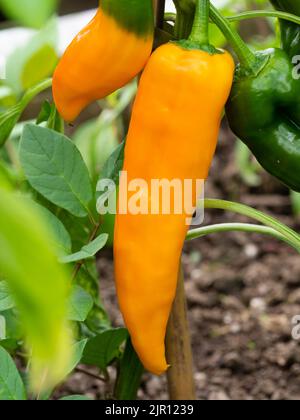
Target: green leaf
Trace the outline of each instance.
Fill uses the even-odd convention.
[[[138,357],[132,345],[130,337],[128,337],[123,355],[119,364],[119,373],[115,389],[115,398],[118,400],[136,400],[139,387],[141,383],[141,379],[144,372],[144,368]]]
[[[6,73],[7,77],[6,81],[13,89],[15,93],[19,94],[25,90],[35,85],[47,77],[51,76],[58,60],[56,49],[58,35],[57,27],[57,23],[56,19],[52,19],[45,27],[31,38],[26,45],[22,45],[22,47],[18,48],[8,57],[6,65]]]
[[[108,234],[104,233],[104,234],[99,235],[96,239],[85,246],[78,252],[68,256],[63,257],[59,260],[63,263],[71,263],[81,261],[87,259],[93,258],[101,249],[103,249],[107,242],[108,238]]]
[[[9,289],[7,283],[4,281],[0,281],[0,312],[6,311],[14,307],[15,305]]]
[[[4,0],[0,0],[0,5],[6,15],[10,18],[16,20],[22,24],[28,26],[38,28],[42,26],[54,12],[57,6],[58,0]]]
[[[72,293],[70,299],[69,306],[68,319],[72,321],[83,322],[85,321],[89,313],[93,307],[93,299],[90,294],[85,291],[84,289],[79,286],[73,286]]]
[[[68,375],[73,372],[73,371],[80,362],[82,358],[84,350],[88,340],[86,339],[84,339],[74,344],[73,345],[73,353],[72,351],[73,356],[67,372],[67,376]]]
[[[50,117],[52,109],[52,107],[49,101],[47,99],[43,104],[41,108],[40,112],[36,120],[36,124],[39,125],[42,123],[47,122]]]
[[[0,338],[0,346],[4,348],[7,351],[11,353],[18,349],[19,345],[18,346],[18,341],[14,339],[5,339],[1,340]]]
[[[26,176],[32,187],[51,202],[62,208],[66,209],[75,216],[80,217],[85,217],[89,212],[89,204],[93,198],[91,182],[87,168],[76,146],[66,137],[52,130],[29,124],[25,126],[20,145],[20,158]]]
[[[87,342],[87,338],[82,340],[72,345],[72,356],[69,364],[68,367],[65,372],[64,376],[66,377],[71,374],[78,364],[80,363],[85,346]],[[48,400],[51,396],[54,390],[53,387],[52,389],[48,389],[42,394],[40,394],[40,400]],[[1,341],[0,344],[1,346]]]
[[[128,337],[128,333],[126,329],[122,328],[117,329],[111,329],[104,332],[89,340],[85,347],[85,348],[81,362],[85,364],[90,365],[96,366],[103,370],[116,358],[120,355],[120,347]]]
[[[55,384],[62,379],[70,356],[70,332],[66,324],[68,286],[70,279],[63,267],[57,261],[54,248],[49,240],[52,234],[35,208],[20,196],[7,191],[1,190],[0,211],[0,262],[1,272],[8,283],[21,316],[22,324],[26,333],[27,343],[32,353],[31,370],[32,389],[38,390]]]
[[[91,399],[85,396],[81,395],[71,395],[73,396],[69,396],[61,398],[60,401],[92,401]]]
[[[16,401],[26,400],[26,394],[24,385],[15,364],[10,356],[3,347],[0,346],[0,400],[5,401],[3,400]]]
[[[111,155],[105,164],[103,169],[101,173],[101,176],[97,184],[97,210],[100,215],[103,207],[111,195],[111,194],[115,194],[115,189],[119,184],[120,171],[122,170],[124,162],[125,141],[119,145]],[[108,189],[102,190],[102,181],[107,179],[113,181],[113,190]]]
[[[4,316],[0,315],[0,344],[1,346],[1,341],[5,340],[6,338],[6,320]]]
[[[62,257],[69,254],[72,249],[72,245],[71,238],[68,232],[62,222],[52,213],[46,208],[34,202],[33,202],[39,212],[44,220],[46,224],[53,233],[53,244],[56,248],[58,252],[58,257]]]
[[[135,81],[112,95],[106,99],[106,107],[97,119],[90,120],[79,126],[73,138],[81,153],[88,167],[93,179],[98,177],[108,159],[119,144],[118,138],[119,136],[119,128],[118,119],[132,100],[136,92],[136,83]]]
[[[18,103],[10,108],[6,111],[0,113],[0,147],[2,147],[10,135],[14,127],[19,120],[23,112],[32,99],[38,95],[38,94],[51,86],[52,81],[48,79],[44,81],[29,89]]]
[[[38,117],[35,124],[39,125],[44,122],[48,123],[47,124],[47,128],[52,129],[55,131],[62,133],[64,132],[64,122],[62,118],[60,116],[56,108],[55,103],[51,104],[47,101],[45,101],[42,107]]]
[[[109,179],[115,182],[116,185],[120,184],[119,183],[119,172],[123,169],[124,159],[125,141],[123,141],[114,151],[108,159],[103,168],[101,175],[100,182],[102,178],[103,179]]]

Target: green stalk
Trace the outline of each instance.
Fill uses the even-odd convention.
[[[196,0],[196,8],[193,26],[192,31],[190,35],[189,40],[190,41],[201,46],[209,46],[209,22],[210,4],[210,0]]]
[[[262,18],[260,17],[269,18],[276,18],[284,20],[300,25],[300,17],[290,13],[278,11],[256,10],[252,10],[254,11],[249,11],[226,17],[227,22],[237,22],[242,20],[253,19]],[[165,13],[164,17],[165,21],[176,22],[176,13],[169,13]]]
[[[280,236],[277,237],[283,240],[300,253],[300,235],[296,232],[274,218],[250,207],[242,204],[223,200],[213,199],[204,199],[204,209],[216,209],[228,211],[243,215],[253,219],[276,231]]]
[[[257,66],[257,58],[255,55],[245,43],[240,36],[230,25],[227,19],[221,15],[219,11],[211,4],[210,11],[210,16],[213,22],[217,25],[224,35],[225,37],[231,44],[241,63],[245,69],[252,73],[255,73]]]
[[[178,4],[179,3],[174,1],[176,7],[177,13],[175,16],[175,22],[174,33],[175,39],[179,40],[183,39],[187,39],[191,31],[191,30],[193,23],[193,13],[192,13],[181,8],[182,7]]]
[[[297,16],[290,13],[289,13],[278,11],[254,10],[256,11],[249,11],[228,17],[227,18],[228,21],[233,22],[238,21],[263,17],[270,18],[277,18],[292,22],[297,24],[300,25],[300,17]]]
[[[212,234],[218,233],[235,232],[239,232],[256,233],[260,234],[269,235],[275,238],[288,243],[290,246],[290,242],[287,241],[285,236],[278,232],[274,229],[266,226],[252,224],[238,223],[225,223],[223,224],[218,224],[206,226],[199,228],[190,230],[187,235],[186,240],[188,241],[203,237]]]

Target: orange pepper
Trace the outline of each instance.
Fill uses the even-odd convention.
[[[141,178],[147,183],[137,192],[142,200],[151,189],[152,179],[167,180],[192,180],[193,188],[189,195],[192,205],[189,211],[184,210],[179,214],[165,214],[161,211],[157,214],[123,214],[120,209],[127,206],[127,202],[135,198],[136,192],[128,191],[122,185],[122,177],[124,182],[125,172],[121,177],[119,200],[119,211],[116,220],[114,246],[116,283],[120,307],[132,339],[133,345],[146,369],[156,374],[162,374],[168,366],[165,356],[165,337],[167,324],[173,301],[175,296],[182,249],[189,226],[186,219],[190,219],[196,207],[197,196],[200,192],[196,185],[197,180],[206,179],[215,152],[223,108],[229,95],[232,83],[234,70],[234,61],[228,53],[223,51],[207,52],[186,41],[182,43],[170,43],[160,47],[154,52],[147,65],[141,78],[126,143],[124,169],[127,173],[128,182]],[[151,198],[147,197],[149,210],[151,206]],[[178,203],[174,197],[171,209]]]
[[[102,0],[95,17],[75,38],[65,52],[56,69],[53,79],[53,94],[55,103],[60,114],[67,121],[73,121],[86,106],[92,102],[103,98],[125,85],[143,69],[152,51],[154,32],[154,21],[152,0]]]

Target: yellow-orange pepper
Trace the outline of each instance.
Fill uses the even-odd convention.
[[[86,106],[92,102],[103,98],[125,85],[143,69],[151,53],[154,34],[154,21],[152,0],[102,0],[96,15],[93,19],[75,38],[65,52],[56,69],[53,79],[53,94],[55,103],[60,114],[67,121],[73,121]]]
[[[175,294],[182,250],[188,228],[187,219],[191,219],[200,189],[196,187],[196,180],[206,179],[216,147],[222,112],[230,92],[234,70],[234,61],[228,53],[223,51],[206,51],[199,48],[193,42],[185,41],[177,43],[170,43],[160,47],[152,55],[142,75],[132,114],[132,118],[126,143],[124,169],[121,179],[119,198],[119,209],[116,220],[114,247],[116,284],[120,307],[134,347],[146,369],[156,374],[162,374],[168,366],[165,356],[165,335],[168,320]],[[141,201],[147,196],[148,211],[151,207],[153,197],[147,195],[152,189],[151,182],[157,180],[192,180],[193,188],[189,195],[192,205],[191,210],[184,210],[179,214],[164,214],[161,210],[156,214],[132,214],[127,203],[139,196]],[[145,185],[135,192],[125,189],[125,176],[129,182],[138,179],[145,179]],[[174,197],[171,209],[178,203]],[[130,211],[123,215],[125,207]]]

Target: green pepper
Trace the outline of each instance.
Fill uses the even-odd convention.
[[[264,57],[263,65],[252,73],[246,72],[241,64],[237,68],[235,80],[230,98],[226,107],[226,111],[230,126],[234,133],[246,144],[263,167],[271,174],[295,191],[300,191],[300,102],[299,98],[300,88],[300,80],[296,72],[294,57],[300,54],[300,26],[288,21],[280,20],[282,44],[282,50],[274,49],[263,52],[257,53],[258,62]],[[277,10],[295,14],[300,16],[300,0],[269,0]]]
[[[256,53],[257,60],[260,64],[255,72],[246,72],[242,65],[238,65],[231,95],[226,107],[226,112],[230,126],[234,133],[248,146],[262,166],[271,174],[295,191],[300,191],[300,129],[296,121],[300,121],[299,82],[293,76],[293,64],[287,53],[280,49],[272,49],[264,52]]]

